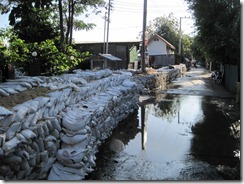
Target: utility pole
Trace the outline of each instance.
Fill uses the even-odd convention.
[[[180,17],[180,23],[179,36],[179,47],[178,54],[181,55],[181,21],[182,17]]]
[[[189,18],[191,17],[180,17],[180,23],[179,36],[179,49],[178,54],[181,55],[181,40],[182,32],[181,28],[182,20],[184,18]]]
[[[104,39],[103,50],[103,54],[105,54],[106,50],[106,28],[107,16],[107,12],[105,12],[105,16],[104,27]]]
[[[109,31],[110,17],[111,4],[111,0],[109,0],[108,9],[108,14],[107,27],[107,34],[106,47],[106,54],[108,54],[108,45]]]
[[[145,72],[145,37],[146,27],[147,11],[147,0],[144,0],[144,4],[143,17],[143,26],[142,41],[141,61],[142,72]]]

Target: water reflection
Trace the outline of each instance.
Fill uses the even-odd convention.
[[[145,150],[146,149],[147,137],[147,122],[145,118],[145,108],[143,105],[141,108],[141,123],[142,121],[141,125],[142,129],[141,128],[142,139],[141,137],[142,143],[142,150]]]
[[[172,95],[160,94],[150,100],[144,101],[136,112],[126,119],[119,123],[118,127],[114,130],[112,135],[102,146],[97,156],[97,171],[90,175],[90,179],[109,180],[117,177],[115,175],[126,179],[128,173],[133,173],[133,169],[140,169],[139,166],[147,165],[148,168],[142,168],[147,172],[151,168],[155,174],[155,167],[159,170],[157,177],[162,178],[171,178],[170,174],[175,173],[177,180],[184,179],[188,180],[211,179],[220,179],[215,170],[216,165],[221,164],[228,164],[233,163],[233,152],[234,148],[232,140],[229,135],[229,128],[228,121],[221,111],[217,111],[216,104],[211,103],[211,99],[201,96],[179,95]],[[117,157],[120,150],[122,154],[127,154],[126,159]],[[165,169],[171,168],[173,170],[165,174]],[[143,177],[143,173],[137,175],[132,178]],[[148,177],[153,179],[150,173]],[[128,170],[123,170],[124,166]],[[131,163],[135,164],[130,167]]]
[[[170,162],[175,160],[182,159],[186,158],[189,153],[190,147],[190,140],[192,137],[191,130],[191,126],[197,122],[203,120],[203,115],[201,107],[202,96],[174,96],[170,95],[169,96],[165,96],[160,100],[159,96],[155,102],[156,103],[145,104],[140,107],[139,114],[140,120],[139,124],[141,131],[136,135],[135,139],[131,140],[129,144],[125,146],[125,151],[129,154],[139,156],[143,154],[146,155],[142,151],[146,151],[147,159],[151,161],[160,162]],[[142,148],[140,149],[137,148],[141,141]]]
[[[204,98],[206,99],[202,102],[202,106],[204,115],[204,122],[199,123],[192,127],[192,129],[194,136],[192,140],[191,151],[194,156],[199,159],[206,161],[211,164],[216,165],[224,165],[235,166],[239,160],[233,157],[233,152],[237,147],[234,137],[230,136],[230,130],[229,126],[231,122],[226,117],[222,112],[216,109],[216,104],[211,103],[212,98]]]

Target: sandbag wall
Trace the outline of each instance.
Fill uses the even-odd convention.
[[[83,180],[86,174],[92,171],[95,164],[95,155],[98,150],[98,146],[112,133],[112,129],[116,127],[118,123],[137,108],[138,98],[138,89],[135,83],[131,81],[131,73],[123,71],[117,71],[113,72],[107,69],[94,72],[76,70],[75,73],[63,75],[59,77],[54,77],[40,78],[39,86],[49,87],[55,91],[44,96],[39,97],[16,106],[11,110],[1,114],[0,123],[0,178],[3,180],[19,180],[23,179],[34,180],[38,179],[59,180]]]
[[[179,76],[184,73],[183,67],[184,69],[185,65],[180,65],[172,69],[166,67],[155,70],[158,72],[152,74],[144,75],[135,75],[132,80],[136,82],[139,89],[140,89],[139,93],[141,94],[145,94],[151,90],[155,90],[153,89],[160,90],[166,90],[167,88],[167,84]]]

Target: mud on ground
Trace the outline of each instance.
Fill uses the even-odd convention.
[[[16,105],[24,103],[26,101],[36,98],[40,96],[44,96],[44,95],[49,93],[53,90],[48,89],[50,88],[40,87],[37,87],[30,89],[17,94],[12,95],[5,97],[0,97],[0,106],[4,107],[8,109],[12,109]]]

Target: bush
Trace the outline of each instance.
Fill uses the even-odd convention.
[[[29,75],[31,70],[34,65],[39,68],[40,73],[36,73],[36,75],[40,75],[42,73],[50,75],[63,73],[70,70],[76,66],[83,61],[87,57],[91,54],[88,52],[81,53],[79,52],[71,46],[63,46],[62,51],[58,47],[55,40],[47,40],[43,41],[38,44],[37,42],[33,43],[25,43],[25,41],[15,36],[13,36],[10,41],[10,45],[8,49],[3,52],[0,51],[2,56],[1,59],[6,63],[10,63],[23,72]],[[32,56],[33,51],[37,53],[37,56]]]

